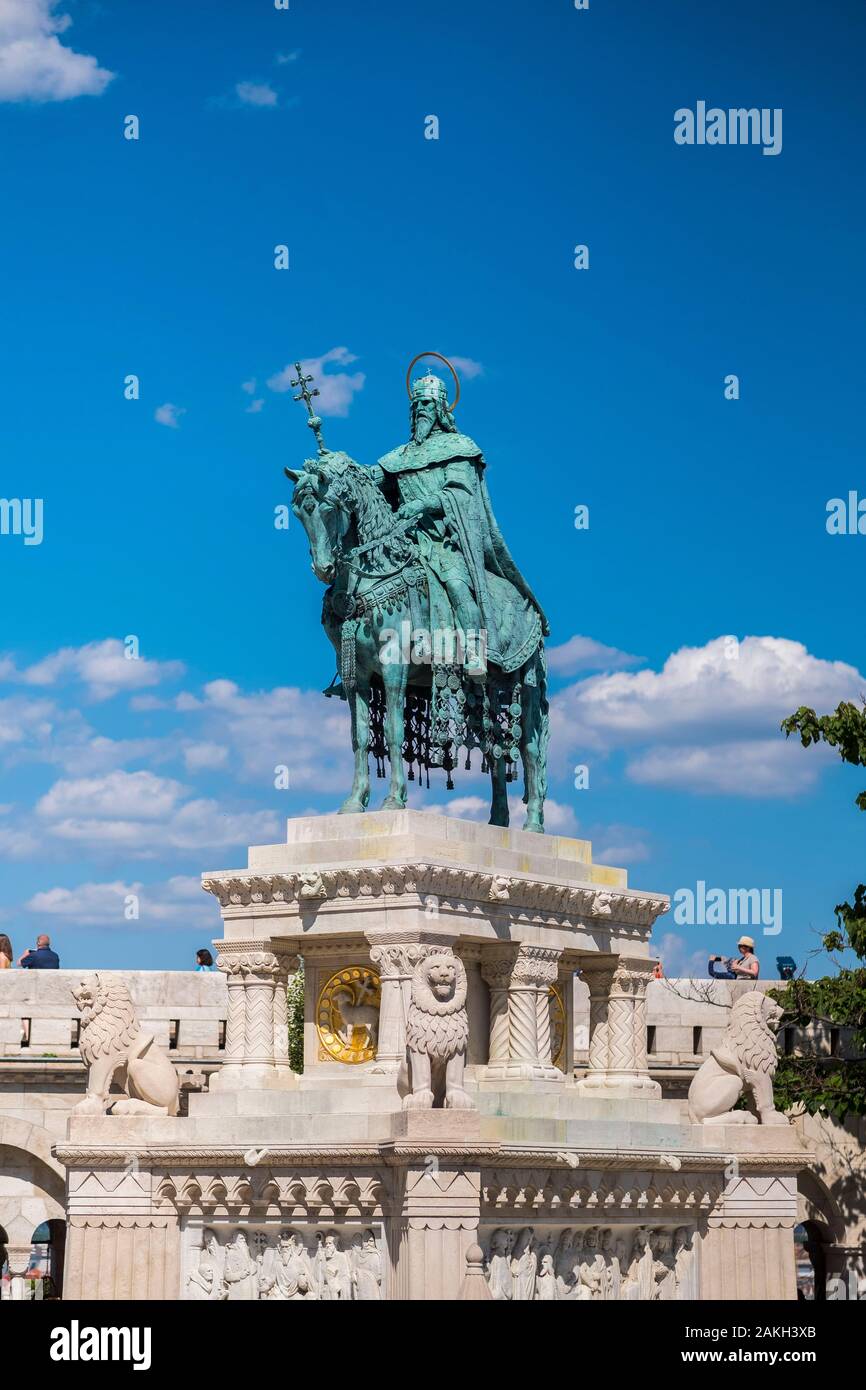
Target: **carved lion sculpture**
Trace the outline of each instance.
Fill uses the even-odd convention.
[[[775,1034],[783,1012],[782,1008],[765,994],[754,991],[741,995],[733,1005],[729,1025],[718,1047],[713,1048],[691,1083],[688,1098],[690,1120],[695,1123],[788,1125],[787,1117],[775,1109],[772,1084],[778,1061]],[[744,1092],[750,1109],[736,1111],[732,1108]]]
[[[79,1048],[89,1071],[86,1097],[73,1108],[79,1114],[105,1114],[110,1107],[113,1114],[177,1114],[179,1107],[179,1083],[176,1071],[169,1059],[156,1044],[152,1034],[141,1030],[126,985],[114,979],[97,976],[82,980],[72,993],[81,1015]],[[116,1075],[123,1089],[125,1098],[112,1099],[109,1089]]]
[[[475,1105],[463,1088],[464,1070],[468,1039],[468,1021],[466,1009],[467,980],[465,968],[460,960],[450,954],[436,953],[428,956],[417,964],[411,983],[411,999],[407,1021],[407,1043],[409,1066],[402,1079],[404,1090],[411,1075],[411,1092],[403,1100],[403,1109],[429,1109],[435,1106],[467,1110],[475,1109]]]

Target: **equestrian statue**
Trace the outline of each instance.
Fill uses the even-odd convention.
[[[454,413],[460,397],[460,382],[452,365],[437,353],[422,353],[411,362],[406,379],[410,405],[410,438],[368,467],[326,447],[312,400],[318,393],[298,362],[295,400],[304,401],[319,453],[299,470],[284,469],[295,486],[291,508],[306,530],[314,573],[326,585],[321,622],[338,655],[338,674],[325,694],[348,700],[355,767],[351,792],[339,810],[345,813],[366,811],[370,794],[369,756],[372,752],[380,777],[390,761],[390,786],[381,809],[402,809],[407,803],[407,781],[441,767],[451,790],[453,771],[462,755],[468,771],[476,748],[492,783],[490,825],[509,825],[508,786],[524,763],[525,829],[543,834],[549,724],[544,638],[550,631],[541,608],[512,557],[496,522],[485,478],[486,464],[479,446],[456,428]],[[414,364],[430,356],[444,362],[455,379],[455,401],[449,405],[445,382],[429,369],[412,381]]]

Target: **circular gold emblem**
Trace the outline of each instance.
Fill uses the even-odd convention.
[[[565,1067],[566,1013],[562,996],[557,986],[551,986],[549,992],[549,998],[551,1025],[551,1054],[553,1065],[561,1070]]]
[[[320,992],[316,1014],[317,1030],[324,1057],[348,1064],[366,1063],[374,1059],[377,1052],[381,984],[379,976],[368,965],[348,966],[331,976]]]

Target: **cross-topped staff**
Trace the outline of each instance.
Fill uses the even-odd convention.
[[[292,397],[296,401],[305,401],[309,416],[307,424],[314,431],[317,441],[319,455],[323,456],[328,453],[322,434],[322,419],[315,414],[312,405],[312,398],[320,394],[318,387],[310,391],[307,386],[315,379],[312,374],[304,375],[301,362],[295,362],[295,368],[298,374],[297,379],[290,383],[292,387],[300,387],[300,393]]]

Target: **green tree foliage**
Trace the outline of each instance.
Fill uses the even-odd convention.
[[[289,981],[287,991],[288,1013],[288,1045],[290,1067],[297,1073],[303,1073],[304,1067],[304,970],[302,965]]]
[[[785,1108],[799,1104],[811,1113],[822,1111],[843,1119],[847,1113],[866,1114],[866,1063],[812,1055],[781,1058],[774,1085],[778,1106]],[[772,994],[786,1010],[786,1022],[803,1028],[816,1019],[851,1030],[852,1051],[866,1051],[866,964],[850,968],[839,962],[838,974],[811,981],[797,978]],[[844,762],[866,768],[866,702],[861,710],[849,702],[842,702],[833,714],[820,716],[805,706],[783,721],[781,728],[786,735],[798,734],[804,747],[824,743],[837,749]],[[866,962],[866,883],[858,884],[850,901],[835,906],[836,927],[822,935],[822,949],[832,956],[849,948],[860,962]],[[859,810],[866,810],[866,790],[854,799]]]

